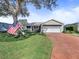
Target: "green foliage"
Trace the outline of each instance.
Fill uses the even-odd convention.
[[[64,32],[72,33],[76,32],[75,33],[79,30],[77,30],[77,24],[75,23],[76,24],[71,24],[65,25],[64,30]]]
[[[29,31],[23,31],[26,33],[25,36],[25,37],[22,35],[21,35],[17,37],[16,37],[5,32],[0,32],[0,41],[3,42],[16,41],[22,40],[28,38],[33,35],[35,35],[35,33],[27,32]],[[27,35],[27,33],[28,33],[28,34]]]
[[[27,24],[27,19],[19,19],[19,22],[24,26],[28,25]]]
[[[44,7],[51,10],[52,8],[52,6],[56,6],[56,1],[58,0],[0,0],[0,16],[3,15],[7,15],[5,16],[10,15],[14,15],[17,16],[18,15],[27,16],[25,15],[29,16],[28,7],[27,9],[27,4],[30,4],[34,6],[38,9],[41,9],[39,8]]]
[[[66,27],[66,31],[68,32],[68,31],[72,33],[74,30],[74,28],[70,26],[71,27]]]
[[[50,59],[51,49],[52,49],[51,42],[46,38],[48,37],[38,34],[34,34],[36,35],[33,35],[28,38],[21,38],[21,40],[18,40],[18,37],[17,39],[18,41],[10,41],[0,42],[0,54],[0,59]],[[1,39],[5,40],[9,39],[10,40],[14,39],[15,40],[16,38],[6,37],[4,37],[8,35],[4,34],[4,36],[0,37],[0,41],[1,41]]]

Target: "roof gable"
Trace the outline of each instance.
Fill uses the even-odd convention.
[[[43,25],[60,25],[64,24],[60,22],[52,19],[48,21],[43,23]]]

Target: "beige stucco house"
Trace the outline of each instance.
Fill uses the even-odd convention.
[[[64,24],[58,21],[51,19],[51,20],[41,23],[37,22],[31,23],[30,26],[27,26],[32,30],[30,31],[35,31],[40,32],[47,33],[51,32],[50,33],[54,32],[52,33],[56,32],[54,33],[59,33],[63,31],[63,26]]]

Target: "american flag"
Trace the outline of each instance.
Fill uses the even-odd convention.
[[[17,30],[23,27],[21,23],[17,23],[15,27],[13,26],[10,27],[7,31],[8,33],[13,35],[17,35]]]

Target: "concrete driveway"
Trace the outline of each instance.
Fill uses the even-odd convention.
[[[51,59],[79,59],[79,37],[73,36],[69,34],[57,33],[48,33],[47,35],[49,39],[53,42],[53,47],[51,57]]]

